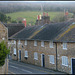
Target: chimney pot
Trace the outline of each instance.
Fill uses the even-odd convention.
[[[48,13],[47,11],[47,15],[48,17]]]
[[[38,14],[38,19],[39,21],[40,17]]]
[[[40,16],[40,21],[41,19],[41,14]]]
[[[26,28],[26,19],[23,19],[22,24],[23,22]]]
[[[43,12],[43,16],[45,16],[45,12]]]

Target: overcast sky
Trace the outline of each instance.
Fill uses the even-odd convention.
[[[58,2],[62,3],[62,2],[66,3],[67,2],[75,2],[75,1],[0,1],[1,2],[27,2],[34,3],[32,2],[36,3],[35,2],[39,3],[39,2],[43,3],[44,2],[49,2],[47,3],[51,2],[49,3],[53,2],[52,3]]]

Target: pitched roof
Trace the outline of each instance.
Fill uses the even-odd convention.
[[[42,26],[41,25],[37,26],[33,26],[24,28],[24,29],[17,34],[13,36],[10,38],[8,39],[17,39],[26,40],[24,39],[33,40],[41,40],[48,41],[53,40],[60,34],[64,32],[62,31],[65,31],[67,27],[71,25],[73,22],[71,21],[67,22],[63,22],[57,23],[46,24]]]
[[[61,42],[59,41],[63,42],[62,41],[65,42],[75,42],[75,24],[72,25],[68,27],[70,28],[68,28],[61,34],[57,37],[54,39],[58,42]]]
[[[4,24],[8,29],[8,37],[10,37],[16,33],[24,28],[25,28],[24,24],[20,23],[13,23],[9,24]]]

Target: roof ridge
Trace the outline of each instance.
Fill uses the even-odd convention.
[[[45,24],[40,27],[42,28],[38,28],[29,38],[30,39],[34,37],[36,35],[44,28],[45,28],[46,24]]]

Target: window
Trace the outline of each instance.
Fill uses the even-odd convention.
[[[16,41],[14,39],[14,44],[16,44]]]
[[[25,40],[25,45],[27,45],[27,40]]]
[[[67,43],[63,43],[63,49],[67,50]]]
[[[53,41],[49,42],[49,47],[52,48],[53,48],[53,42],[51,42]]]
[[[25,57],[28,57],[28,51],[25,51]]]
[[[21,44],[21,41],[19,39],[18,44]]]
[[[14,53],[16,56],[16,48],[14,48]]]
[[[34,46],[37,46],[37,41],[34,41]]]
[[[68,66],[68,57],[66,56],[62,56],[62,65],[67,66]]]
[[[41,41],[41,46],[44,47],[44,41]]]
[[[38,56],[37,52],[34,52],[34,59],[37,60],[38,60]]]
[[[5,38],[2,38],[2,40],[5,40]]]
[[[10,40],[9,42],[8,40],[8,44],[11,44]]]
[[[51,65],[52,64],[54,64],[54,55],[50,55],[49,57]]]

